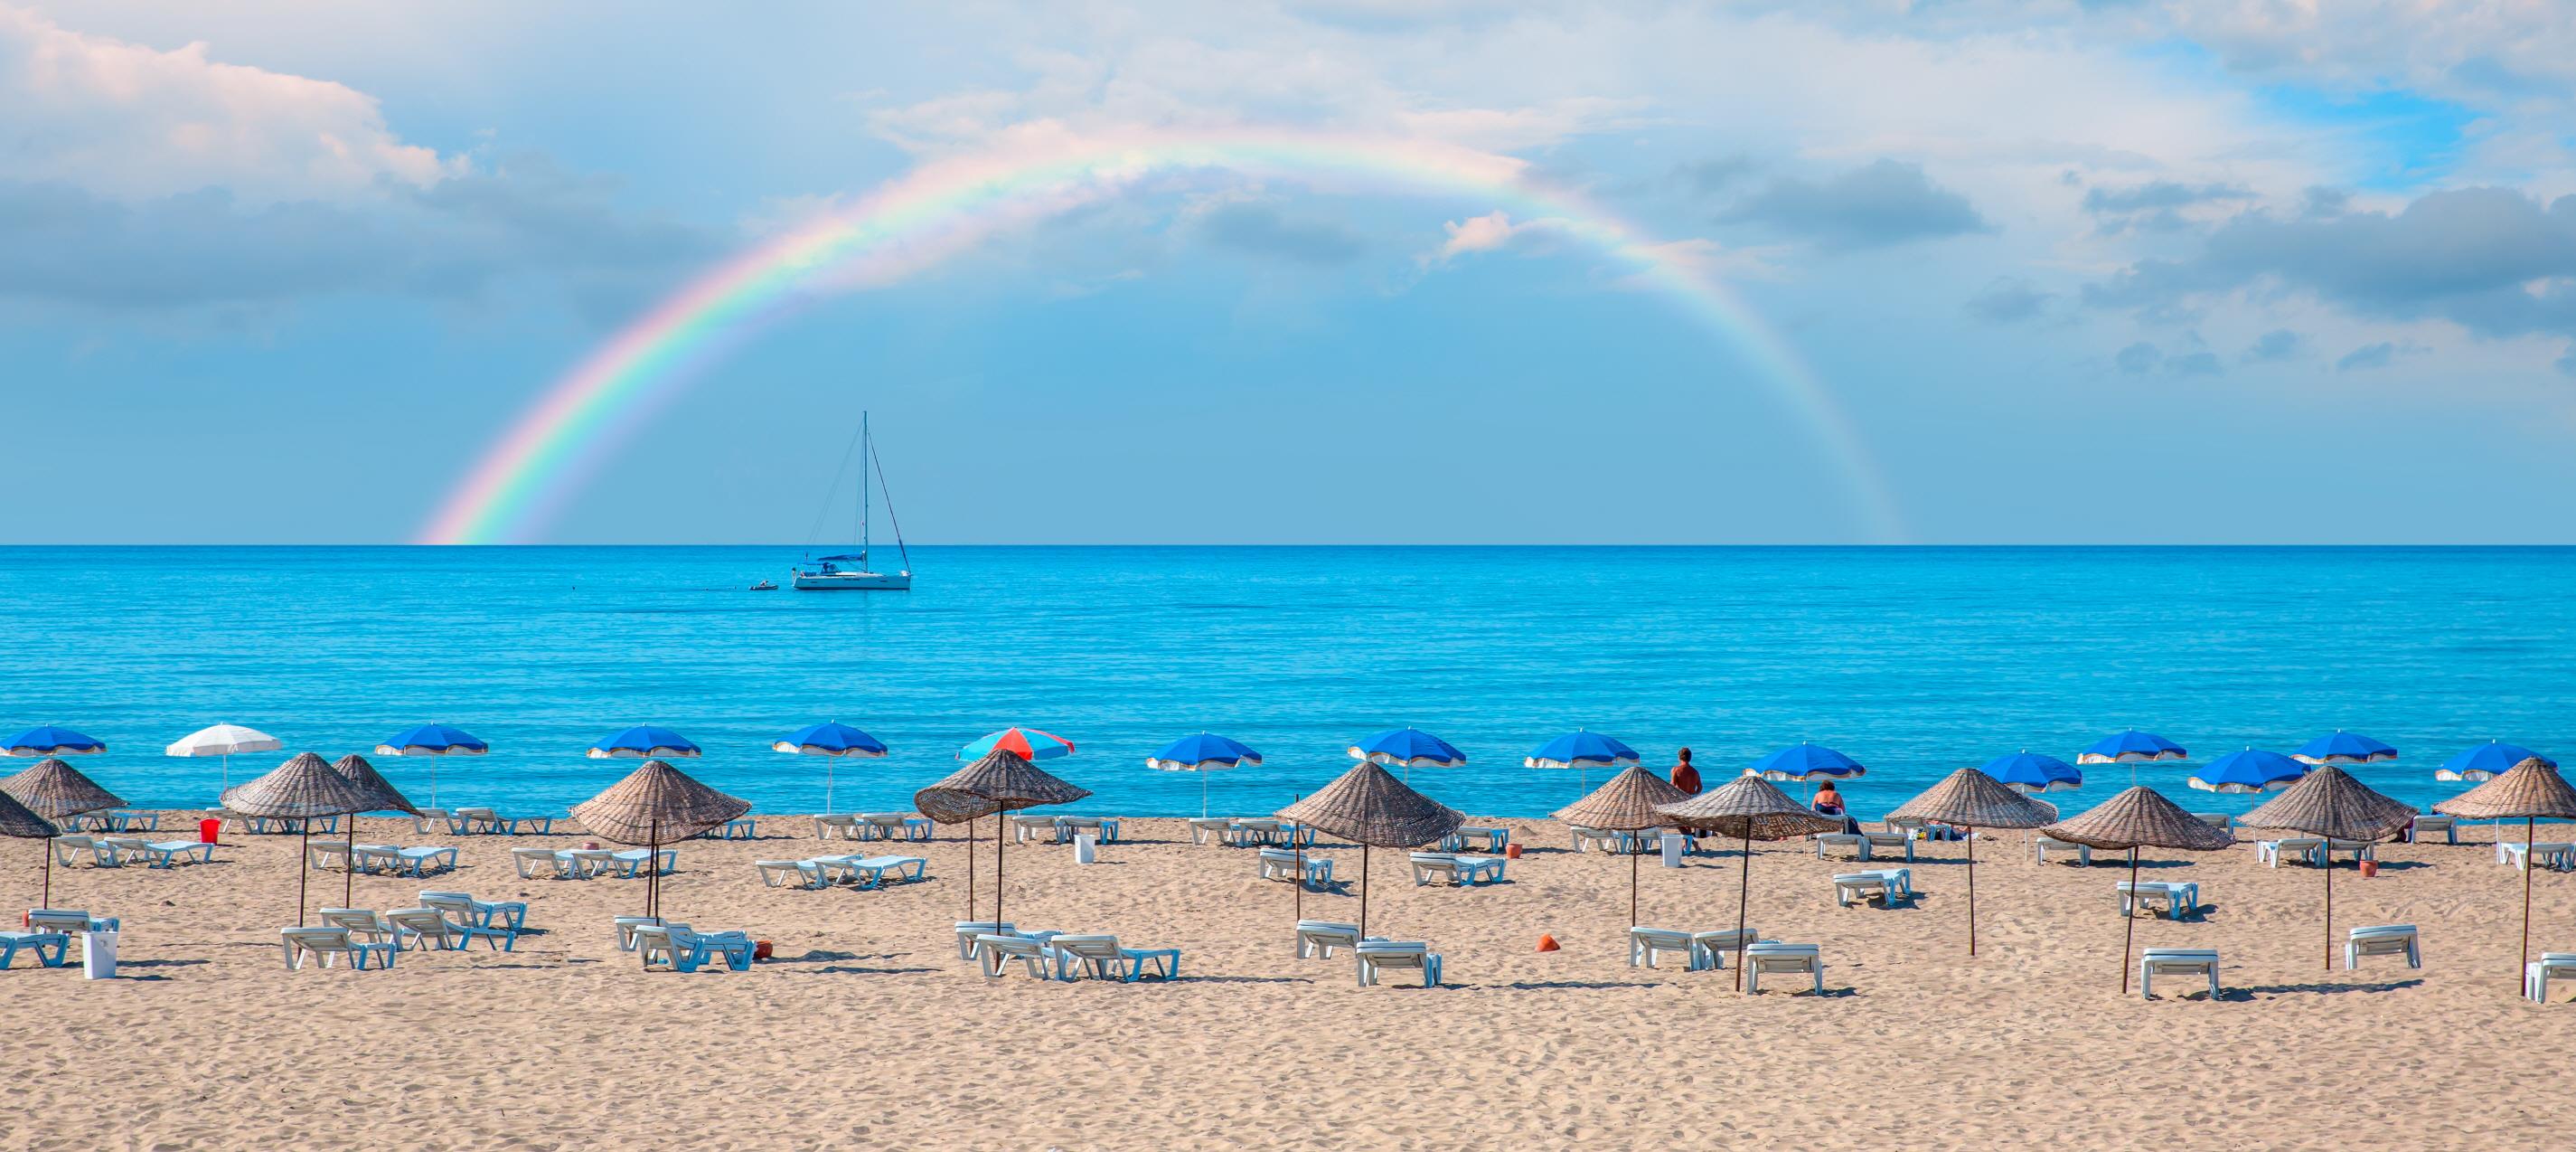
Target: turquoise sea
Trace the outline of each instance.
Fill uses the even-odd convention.
[[[755,579],[783,578],[794,548],[437,548],[0,548],[0,729],[60,722],[111,744],[79,765],[140,806],[205,806],[218,791],[218,762],[164,757],[165,743],[218,720],[246,724],[334,758],[424,721],[458,724],[493,744],[485,758],[372,758],[423,804],[435,762],[441,801],[560,812],[634,767],[581,756],[590,741],[635,722],[673,726],[707,750],[686,769],[772,813],[819,810],[827,761],[770,752],[767,741],[807,722],[838,718],[881,737],[894,754],[839,765],[836,808],[901,809],[974,736],[1016,722],[1072,738],[1080,752],[1048,767],[1099,794],[1079,810],[1131,816],[1197,814],[1200,780],[1141,767],[1162,742],[1206,727],[1248,741],[1269,762],[1209,779],[1218,812],[1271,811],[1348,767],[1347,744],[1382,727],[1413,725],[1446,737],[1472,758],[1465,769],[1414,769],[1416,786],[1474,814],[1538,816],[1575,798],[1576,774],[1522,768],[1531,747],[1577,725],[1617,734],[1661,767],[1686,743],[1712,778],[1801,738],[1837,746],[1871,769],[1848,793],[1864,816],[1892,806],[1954,768],[2027,747],[2066,757],[2113,729],[2145,727],[2190,747],[2193,762],[2138,766],[2135,775],[2198,808],[2244,810],[2250,799],[2186,791],[2191,767],[2238,746],[2286,749],[2341,726],[2394,743],[2404,758],[2360,770],[2376,786],[2419,806],[2458,789],[2430,778],[2438,762],[2471,743],[2499,736],[2565,758],[2576,753],[2576,549],[921,547],[911,594],[747,592]],[[2055,798],[2075,810],[2129,783],[2129,765],[2089,769],[2084,790]],[[274,766],[279,753],[235,758],[235,780]]]

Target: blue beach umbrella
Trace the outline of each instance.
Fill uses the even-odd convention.
[[[407,756],[483,755],[488,752],[488,743],[458,728],[442,724],[426,724],[409,729],[376,746],[378,755]],[[437,806],[436,781],[436,761],[432,760],[430,771],[430,799],[432,808]]]
[[[836,722],[825,722],[801,728],[771,743],[772,750],[780,753],[828,756],[825,814],[833,812],[834,768],[839,758],[849,756],[876,758],[885,756],[889,750],[882,742],[861,730]]]
[[[1818,781],[1855,778],[1865,775],[1866,769],[1848,756],[1828,747],[1802,742],[1775,751],[1757,760],[1747,773],[1775,782],[1804,782],[1809,784],[1809,799],[1812,804],[1813,784]]]
[[[2544,766],[2554,769],[2559,766],[2551,759],[2521,746],[2490,739],[2488,743],[2470,748],[2445,761],[2435,772],[2435,778],[2441,782],[2484,781],[2500,776],[2525,759],[2539,759]]]
[[[971,762],[982,758],[997,749],[1007,750],[1024,759],[1034,761],[1070,755],[1076,750],[1073,742],[1040,730],[1014,727],[989,734],[963,747],[958,754],[959,761]]]
[[[1150,769],[1175,772],[1187,771],[1199,773],[1202,783],[1203,819],[1209,813],[1207,771],[1230,769],[1246,764],[1257,766],[1264,762],[1258,752],[1236,740],[1202,731],[1172,742],[1147,758],[1144,763]]]
[[[1351,757],[1387,766],[1400,766],[1407,770],[1403,775],[1409,784],[1409,768],[1413,766],[1438,767],[1457,767],[1467,763],[1467,757],[1453,746],[1431,734],[1408,727],[1379,732],[1348,748],[1347,752]]]
[[[2073,790],[2081,787],[2082,775],[2079,769],[2059,759],[2023,750],[2014,754],[1998,757],[1986,763],[1981,770],[2001,782],[2026,794]]]
[[[1531,768],[1550,769],[1574,769],[1578,771],[1578,795],[1588,794],[1588,767],[1598,766],[1606,768],[1636,766],[1641,759],[1634,750],[1616,738],[1582,729],[1550,740],[1525,757],[1524,765]]]
[[[657,726],[639,725],[621,731],[592,744],[585,754],[591,759],[636,758],[641,759],[701,756],[700,748],[677,733]]]
[[[22,732],[0,748],[0,756],[17,757],[36,757],[103,753],[108,749],[104,742],[72,730],[51,725],[43,725]]]
[[[2311,740],[2292,753],[2292,758],[2309,765],[2350,765],[2397,760],[2398,752],[2393,747],[2364,735],[2338,730],[2331,734]]]
[[[2081,752],[2075,762],[2080,765],[2115,763],[2129,763],[2188,759],[2188,752],[2179,745],[2156,734],[2131,729],[2101,739]]]
[[[2286,787],[2302,778],[2309,769],[2293,758],[2274,752],[2250,748],[2218,757],[2206,768],[2189,778],[2187,782],[2193,788],[2220,793],[2258,793]]]

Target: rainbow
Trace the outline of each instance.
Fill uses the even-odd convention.
[[[1571,193],[1534,183],[1517,158],[1420,140],[1262,130],[1082,136],[1041,125],[1016,133],[992,151],[937,160],[727,261],[668,297],[589,353],[486,449],[416,535],[420,543],[508,543],[533,539],[630,434],[693,380],[699,368],[804,300],[835,291],[891,284],[1006,229],[1115,194],[1153,176],[1212,170],[1295,181],[1321,191],[1398,189],[1468,196],[1509,210],[1521,223],[1585,241],[1630,267],[1637,282],[1667,295],[1731,341],[1763,384],[1804,421],[1838,465],[1856,511],[1876,540],[1900,539],[1899,517],[1868,453],[1822,382],[1789,345],[1707,272],[1692,245],[1660,243]]]

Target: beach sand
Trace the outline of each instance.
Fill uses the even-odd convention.
[[[2317,871],[2258,866],[2250,843],[2204,857],[2152,855],[2145,877],[2200,882],[2206,922],[2138,921],[2137,943],[2221,949],[2225,997],[2145,1001],[2118,993],[2121,928],[2111,893],[2125,866],[2034,865],[2018,833],[1983,842],[1977,872],[1980,956],[1967,957],[1959,844],[1926,845],[1912,908],[1835,908],[1827,876],[1862,866],[1816,859],[1802,841],[1757,847],[1750,920],[1765,936],[1823,945],[1829,996],[1735,993],[1731,973],[1632,969],[1626,961],[1628,862],[1569,850],[1561,825],[1501,819],[1527,851],[1492,888],[1414,888],[1400,852],[1374,852],[1371,932],[1429,942],[1446,957],[1446,987],[1356,987],[1350,961],[1293,958],[1291,886],[1257,880],[1253,851],[1191,844],[1180,820],[1137,820],[1087,868],[1060,845],[1013,846],[1005,911],[1021,927],[1117,933],[1127,945],[1183,948],[1183,980],[1167,985],[989,979],[956,958],[951,924],[965,915],[965,845],[955,838],[888,849],[927,855],[931,880],[869,892],[763,888],[749,861],[823,853],[804,817],[773,817],[757,842],[684,842],[664,897],[671,918],[773,941],[777,958],[747,972],[647,973],[612,946],[609,917],[641,910],[642,881],[518,879],[507,850],[583,837],[418,836],[406,821],[364,820],[360,839],[461,845],[462,868],[428,881],[359,876],[359,907],[407,907],[423,887],[529,902],[532,929],[515,952],[406,953],[390,973],[283,969],[275,931],[293,920],[295,838],[230,834],[216,866],[55,870],[53,904],[123,917],[122,980],[94,981],[20,960],[0,980],[14,1027],[1,1147],[367,1146],[1144,1148],[1255,1145],[1301,1148],[1788,1146],[2294,1148],[2370,1142],[2456,1147],[2567,1141],[2576,1131],[2576,1098],[2557,1069],[2576,1034],[2576,1007],[2523,1002],[2514,985],[2521,880],[2483,844],[2382,846],[2380,876],[2335,875],[2335,925],[2420,924],[2425,968],[2377,958],[2357,973],[2323,972]],[[1732,846],[1675,870],[1642,869],[1644,922],[1695,931],[1733,926],[1741,864]],[[2544,872],[2536,885],[2533,949],[2576,950],[2576,878]],[[1330,847],[1341,891],[1304,898],[1310,918],[1357,919],[1358,850]],[[35,897],[35,844],[5,843],[13,900]],[[339,904],[340,877],[313,876],[312,906]],[[989,820],[976,879],[991,883]]]

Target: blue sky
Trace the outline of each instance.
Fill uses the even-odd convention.
[[[1472,4],[1419,0],[877,8],[638,6],[620,21],[489,3],[374,8],[0,0],[0,388],[13,416],[0,543],[402,542],[489,442],[586,351],[727,254],[941,159],[1005,152],[1028,134],[1281,127],[1418,140],[1514,157],[1668,242],[1685,243],[1815,370],[1887,481],[1908,540],[1927,542],[2564,542],[2576,405],[2576,29],[2541,6],[2496,0],[2429,15],[2400,0],[2309,6],[2206,0],[1851,5]],[[1875,539],[1839,460],[1722,335],[1585,250],[1527,240],[1441,260],[1449,230],[1499,208],[1477,198],[1208,172],[1005,230],[937,264],[762,324],[633,435],[538,537],[561,542],[804,542],[859,410],[874,411],[908,535],[923,542],[1839,542]]]

